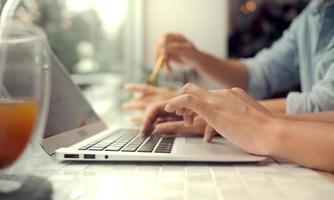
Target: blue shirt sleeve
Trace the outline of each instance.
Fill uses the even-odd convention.
[[[275,93],[284,91],[299,84],[299,80],[298,59],[298,50],[295,37],[295,32],[297,27],[298,20],[304,16],[301,15],[296,18],[289,28],[278,41],[276,41],[270,49],[265,49],[261,51],[253,58],[245,59],[241,60],[246,65],[249,75],[248,89],[248,93],[255,98],[259,99],[271,96]]]
[[[329,110],[334,110],[334,61],[330,66],[325,75],[323,79],[320,80],[313,86],[311,91],[306,93],[293,92],[289,93],[287,99],[286,110],[288,114],[304,113],[313,112],[319,112]]]

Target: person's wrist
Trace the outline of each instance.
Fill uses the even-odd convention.
[[[266,156],[277,157],[279,157],[279,151],[281,150],[282,146],[281,144],[283,144],[286,136],[285,132],[286,128],[286,122],[287,120],[276,114],[273,114],[269,123],[267,124],[266,125],[265,132],[262,132],[267,135],[265,139],[266,148],[265,152],[264,152]]]
[[[197,70],[203,68],[206,64],[207,57],[208,55],[203,52],[200,51],[196,49],[193,52],[192,58],[193,62],[193,66],[195,70]]]
[[[256,129],[256,133],[254,133],[258,136],[254,137],[257,139],[254,144],[256,147],[256,154],[262,155],[265,156],[274,156],[277,146],[277,140],[279,137],[280,130],[282,125],[282,123],[279,117],[278,118],[275,114],[272,114],[265,116],[265,118],[257,121],[255,125]]]

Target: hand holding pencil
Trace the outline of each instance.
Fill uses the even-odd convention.
[[[161,53],[158,57],[151,73],[146,81],[146,84],[152,85],[156,85],[156,80],[160,71],[163,66],[164,62],[166,58],[166,54],[165,53]]]

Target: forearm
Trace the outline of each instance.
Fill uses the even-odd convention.
[[[334,124],[321,122],[299,121],[281,118],[273,119],[271,126],[266,132],[271,136],[271,142],[268,142],[269,155],[271,156],[289,160],[300,164],[304,166],[321,170],[330,171],[334,172],[334,132]]]
[[[277,116],[282,117],[286,119],[302,121],[306,121],[323,122],[334,122],[334,111],[330,111],[326,112],[314,113],[300,114],[288,115],[286,114],[278,113]]]
[[[260,104],[269,110],[274,113],[286,113],[286,99],[284,98],[280,98],[282,99],[275,99],[263,100],[259,101]]]
[[[334,111],[330,111],[317,113],[295,114],[286,114],[286,102],[287,104],[286,98],[283,98],[279,99],[274,99],[264,100],[258,101],[260,104],[272,112],[275,113],[276,116],[285,118],[286,119],[302,121],[306,121],[327,122],[334,122]]]
[[[237,87],[247,90],[248,80],[248,72],[246,66],[242,63],[237,60],[229,59],[223,60],[202,52],[198,52],[198,54],[196,57],[194,66],[197,71],[224,85],[228,88]]]

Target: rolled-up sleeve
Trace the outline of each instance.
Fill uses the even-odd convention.
[[[240,60],[246,65],[249,75],[248,89],[248,93],[255,98],[259,99],[263,98],[268,97],[278,92],[281,92],[295,86],[299,83],[298,56],[298,50],[295,38],[295,33],[297,21],[303,16],[300,16],[293,22],[289,29],[285,31],[282,37],[276,42],[273,45],[270,49],[265,49],[258,53],[254,58],[244,59]]]
[[[330,66],[325,75],[324,78],[319,81],[313,86],[311,91],[306,93],[292,92],[288,94],[287,99],[286,110],[288,114],[304,113],[315,112],[319,112],[323,111],[334,110],[334,61]]]

